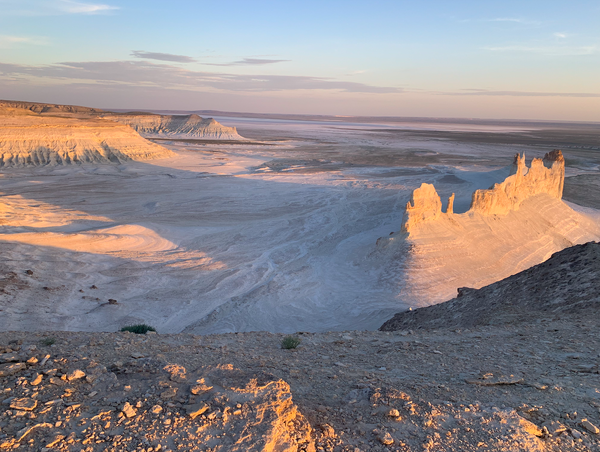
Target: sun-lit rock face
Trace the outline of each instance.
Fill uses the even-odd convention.
[[[412,307],[428,306],[454,297],[458,287],[480,288],[545,261],[554,253],[570,246],[600,239],[600,226],[591,218],[574,210],[561,200],[564,181],[564,159],[560,151],[552,151],[542,159],[534,159],[529,169],[526,165],[524,156],[517,156],[510,174],[504,181],[487,190],[478,190],[473,194],[470,210],[461,214],[453,212],[453,195],[448,201],[448,207],[444,213],[441,200],[433,185],[423,184],[413,192],[411,201],[407,204],[402,226],[402,234],[380,239],[378,243],[379,251],[394,254],[393,265],[398,268],[398,299]]]
[[[143,114],[105,115],[104,118],[131,126],[135,130],[139,133],[146,136],[173,136],[193,138],[210,139],[239,140],[244,139],[237,132],[236,128],[224,126],[211,118],[203,118],[195,114],[189,115],[158,115],[141,113]]]
[[[88,163],[120,163],[132,160],[145,160],[169,157],[174,154],[168,149],[148,141],[129,127],[109,121],[98,119],[81,119],[45,116],[34,114],[11,114],[7,109],[8,114],[0,117],[0,167],[58,165]]]
[[[565,163],[564,158],[560,150],[555,150],[545,155],[543,160],[536,158],[532,160],[531,167],[527,168],[525,161],[525,155],[516,154],[511,175],[502,182],[486,190],[477,190],[473,195],[470,210],[487,215],[506,215],[509,211],[518,209],[523,201],[539,193],[544,193],[561,200],[564,185]]]
[[[432,184],[423,183],[420,187],[414,190],[412,194],[411,199],[407,204],[403,220],[402,231],[408,232],[422,223],[437,220],[442,213],[442,205],[440,197]]]
[[[486,190],[478,190],[474,192],[468,213],[477,213],[483,215],[507,215],[510,211],[517,210],[524,201],[538,194],[545,193],[556,199],[561,199],[564,185],[565,164],[564,157],[559,149],[546,154],[543,159],[534,158],[531,165],[528,169],[525,162],[525,155],[516,154],[510,176],[503,181]],[[402,231],[412,233],[422,224],[437,220],[443,215],[441,200],[433,185],[424,183],[420,187],[414,190],[410,202],[407,204],[403,220]],[[449,200],[446,215],[453,215],[454,193]]]

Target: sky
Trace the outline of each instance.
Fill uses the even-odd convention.
[[[600,1],[506,0],[501,2],[447,0],[397,1],[289,1],[67,0],[0,0],[0,99],[74,104],[102,108],[173,110],[213,110],[268,113],[600,121]]]

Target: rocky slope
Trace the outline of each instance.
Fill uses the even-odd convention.
[[[562,250],[543,263],[478,290],[467,288],[458,288],[458,297],[443,303],[397,314],[380,328],[383,332],[419,328],[469,328],[481,325],[526,322],[545,316],[557,316],[579,312],[586,312],[594,316],[600,307],[600,244],[592,242]]]
[[[3,396],[0,411],[0,450],[58,451],[285,451],[310,450],[344,452],[391,451],[414,452],[497,451],[566,452],[600,451],[600,400],[598,351],[600,344],[598,316],[589,311],[555,319],[543,313],[529,323],[483,326],[468,329],[300,334],[302,342],[297,349],[281,350],[282,335],[253,333],[201,336],[185,335],[135,335],[130,333],[0,332],[0,390]]]
[[[171,137],[205,139],[242,140],[235,127],[226,127],[211,118],[203,118],[195,114],[189,115],[163,115],[147,114],[116,114],[104,115],[103,117],[107,119],[131,126],[132,128],[144,136],[151,137]]]
[[[442,302],[456,294],[456,288],[465,286],[479,288],[526,269],[547,259],[554,253],[572,245],[600,239],[600,227],[597,222],[583,214],[575,211],[561,200],[564,180],[564,158],[559,150],[546,155],[544,160],[534,159],[530,168],[526,167],[524,157],[516,156],[510,177],[488,190],[478,190],[473,195],[471,207],[467,212],[460,214],[453,212],[451,196],[446,212],[442,212],[442,202],[434,187],[426,183],[416,190],[406,208],[401,231],[378,241],[377,258],[390,262],[390,271],[399,275],[399,297],[404,301],[410,300],[415,308]]]
[[[12,167],[92,163],[120,163],[132,160],[145,160],[169,157],[174,154],[169,150],[146,140],[129,127],[106,120],[98,119],[84,119],[44,116],[33,113],[24,115],[14,114],[15,110],[5,109],[5,116],[0,116],[0,167]]]

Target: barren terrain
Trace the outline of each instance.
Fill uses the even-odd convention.
[[[263,330],[278,332],[375,329],[399,310],[428,303],[433,281],[445,282],[435,299],[440,302],[450,297],[459,285],[486,285],[515,271],[540,262],[561,247],[570,246],[569,221],[548,236],[547,220],[536,220],[542,228],[522,228],[518,239],[508,234],[496,236],[511,246],[517,244],[518,253],[484,274],[475,270],[454,275],[453,279],[425,276],[409,297],[406,288],[407,251],[401,246],[381,252],[377,240],[399,230],[410,193],[424,182],[433,183],[443,200],[455,192],[454,213],[467,211],[473,191],[504,180],[516,151],[540,158],[556,146],[549,138],[525,145],[495,143],[495,134],[513,138],[525,132],[513,125],[437,124],[465,135],[464,141],[428,136],[416,125],[304,122],[217,118],[223,125],[236,127],[251,142],[159,138],[155,142],[177,153],[173,157],[143,162],[9,168],[0,171],[0,249],[4,257],[2,270],[9,283],[0,295],[4,311],[0,323],[1,329],[113,331],[128,323],[147,322],[166,332],[206,333]],[[575,201],[586,196],[586,184],[569,182],[597,176],[599,160],[594,150],[566,151],[566,198]],[[580,221],[581,215],[561,204],[559,210],[538,203],[550,220],[558,215]],[[599,218],[591,200],[584,214],[594,224]],[[588,148],[599,144],[590,131]],[[538,240],[551,244],[539,253]],[[556,231],[568,240],[556,239]]]

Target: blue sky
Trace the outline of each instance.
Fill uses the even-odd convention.
[[[0,98],[80,104],[105,108],[201,109],[285,113],[551,119],[600,121],[600,1],[513,1],[493,2],[471,1],[301,1],[228,1],[0,0]]]

